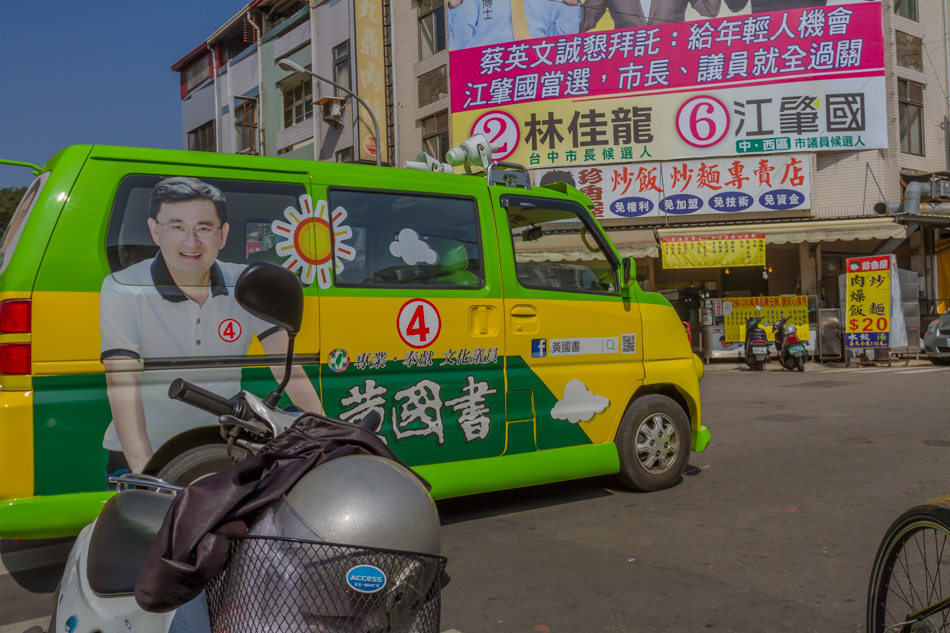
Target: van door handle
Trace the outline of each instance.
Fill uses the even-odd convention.
[[[511,316],[522,317],[534,317],[538,315],[537,310],[532,306],[519,305],[512,308],[511,312]]]

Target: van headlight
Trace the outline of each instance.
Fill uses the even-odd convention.
[[[930,323],[928,327],[928,333],[935,333],[937,329],[938,321],[935,320]]]

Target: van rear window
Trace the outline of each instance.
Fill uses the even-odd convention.
[[[12,217],[0,242],[0,274],[2,274],[11,260],[20,237],[37,199],[51,172],[45,172],[36,178],[28,188]]]

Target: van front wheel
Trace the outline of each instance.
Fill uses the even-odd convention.
[[[178,455],[166,464],[159,472],[157,476],[167,482],[175,485],[186,486],[206,476],[216,473],[230,466],[232,462],[227,452],[227,446],[223,444],[208,444],[192,448]],[[235,446],[234,453],[242,459],[245,455],[245,450]]]
[[[623,484],[636,490],[647,492],[665,489],[679,481],[688,463],[691,442],[690,429],[687,415],[675,401],[663,395],[651,394],[634,401],[623,417],[616,438],[620,464],[619,476]]]

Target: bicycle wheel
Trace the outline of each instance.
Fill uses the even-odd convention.
[[[902,515],[891,525],[880,546],[876,556],[868,590],[867,633],[925,633],[950,632],[950,510],[947,506],[930,504],[913,508]],[[942,569],[944,562],[948,565],[947,571]]]

